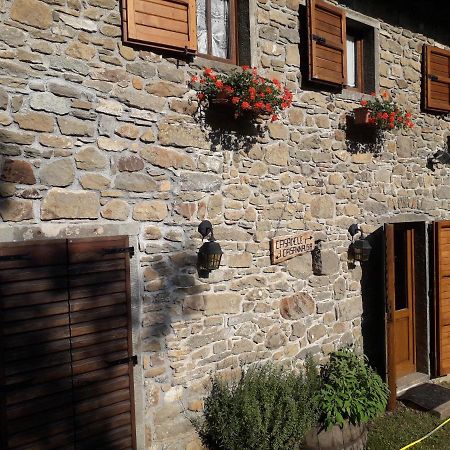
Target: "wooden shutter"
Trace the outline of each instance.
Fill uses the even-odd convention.
[[[423,82],[424,94],[424,103],[425,109],[440,112],[446,112],[450,111],[450,51],[426,45],[424,45],[423,55],[424,53],[424,78]]]
[[[113,238],[68,240],[69,270],[69,287],[73,376],[73,387],[76,449],[135,448],[133,386],[133,366],[131,342],[130,293],[129,270],[129,255],[125,250],[128,246],[128,238]]]
[[[73,449],[74,436],[70,344],[70,323],[67,284],[66,241],[47,241],[33,244],[3,244],[0,248],[0,354],[0,388],[2,393],[0,412],[3,416],[1,427],[4,449]]]
[[[133,366],[131,334],[128,237],[117,237],[0,245],[0,437],[1,449],[28,450],[60,450],[135,449]]]
[[[309,80],[336,85],[345,85],[347,76],[346,71],[346,19],[345,12],[340,8],[328,4],[320,0],[308,0],[308,30],[309,52]]]
[[[122,0],[123,40],[129,43],[138,43],[142,45],[176,51],[195,53],[197,49],[196,10],[196,0]]]
[[[450,373],[450,221],[438,222],[434,224],[435,256],[435,306],[434,310],[435,314],[435,324],[437,367],[437,376],[443,376]]]

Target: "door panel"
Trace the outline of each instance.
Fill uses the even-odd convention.
[[[129,278],[129,256],[127,252],[109,253],[111,249],[128,248],[128,238],[106,238],[99,241],[85,240],[68,240],[69,258],[69,293],[71,308],[71,325],[74,384],[75,431],[76,447],[85,450],[102,448],[121,449],[120,440],[125,439],[130,447],[135,448],[134,440],[133,381],[133,366],[128,357],[132,356]],[[114,382],[122,387],[114,391],[100,389],[102,384]],[[114,421],[121,422],[118,427],[105,432],[105,426]]]
[[[17,450],[60,449],[77,450],[135,448],[133,378],[130,307],[129,254],[125,251],[128,246],[128,237],[118,237],[39,242],[19,244],[0,244],[0,430],[0,448]]]
[[[72,415],[72,399],[69,314],[67,284],[67,250],[65,241],[48,241],[39,243],[5,244],[0,245],[0,359],[0,383],[4,395],[0,402],[0,413],[3,417],[2,427],[4,448],[33,449],[61,447],[73,448],[74,434]]]
[[[414,263],[414,229],[409,228],[405,225],[395,225],[394,241],[395,265],[395,308],[394,313],[395,341],[396,353],[395,360],[397,377],[399,378],[415,371],[415,343],[414,322],[415,302]]]

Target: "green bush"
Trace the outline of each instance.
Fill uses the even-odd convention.
[[[287,450],[297,448],[308,430],[317,423],[318,415],[316,402],[319,379],[313,362],[308,358],[304,372],[296,373],[269,364],[251,368],[243,373],[238,382],[229,385],[216,376],[212,381],[212,388],[205,401],[205,406],[202,419],[194,423],[204,445],[211,450]]]
[[[354,425],[367,422],[385,411],[389,393],[386,385],[367,363],[367,357],[356,355],[351,349],[347,348],[332,353],[328,363],[323,366],[321,372],[322,385],[317,397],[321,414],[321,421],[326,428],[336,425],[342,425],[346,419]]]

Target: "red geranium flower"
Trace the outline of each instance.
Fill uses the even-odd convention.
[[[251,105],[246,101],[243,101],[241,105],[242,109],[248,110],[251,109]]]
[[[278,116],[276,115],[272,115],[271,120],[271,122],[273,122],[277,120],[278,120]]]
[[[234,98],[233,96],[231,100],[234,105],[235,103],[235,105],[239,103],[240,99],[239,97],[235,96]]]

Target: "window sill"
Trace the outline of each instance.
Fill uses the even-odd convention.
[[[197,67],[201,69],[208,68],[215,69],[213,70],[224,72],[230,72],[240,67],[240,66],[234,64],[216,60],[212,59],[205,58],[200,56],[196,56],[193,61],[190,65],[192,67]]]
[[[362,100],[363,99],[370,99],[372,95],[364,93],[355,91],[350,89],[343,89],[341,93],[337,95],[339,95],[339,97],[345,100],[352,100],[358,102]]]

